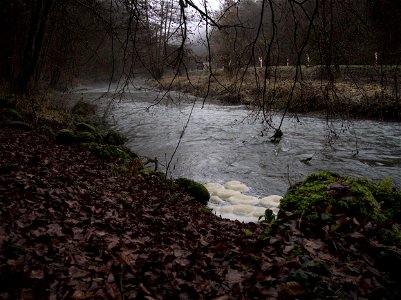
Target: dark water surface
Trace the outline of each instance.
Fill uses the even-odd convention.
[[[273,132],[261,135],[262,126],[244,106],[224,106],[207,104],[202,108],[202,99],[198,99],[184,135],[170,166],[171,176],[176,177],[186,177],[202,182],[226,182],[230,180],[238,180],[244,182],[251,189],[249,193],[261,196],[275,194],[284,195],[290,184],[301,180],[311,172],[319,170],[330,170],[345,175],[368,178],[377,182],[389,176],[397,186],[401,187],[401,127],[399,123],[356,120],[348,124],[341,121],[331,121],[329,125],[324,119],[306,116],[286,119],[282,127],[285,136],[279,144],[270,144],[269,139]],[[134,89],[117,98],[110,107],[109,121],[128,138],[127,146],[140,155],[152,158],[157,157],[161,164],[166,165],[174,151],[190,114],[192,106],[189,102],[197,98],[170,93],[167,103],[151,106],[152,100],[161,95],[156,91],[143,88]],[[91,87],[77,92],[84,98],[92,98],[107,90],[103,87],[95,88]],[[277,125],[281,116],[275,116],[273,120]],[[115,95],[109,92],[108,99]]]

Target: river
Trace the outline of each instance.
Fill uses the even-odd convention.
[[[323,118],[308,116],[290,117],[285,119],[282,128],[284,135],[280,143],[274,144],[269,141],[272,131],[262,134],[263,126],[245,106],[229,106],[206,104],[202,107],[202,100],[191,96],[171,92],[162,104],[152,106],[153,101],[161,95],[157,91],[142,87],[134,88],[114,100],[108,117],[111,124],[128,138],[127,146],[140,155],[152,158],[157,157],[160,164],[166,166],[176,148],[191,111],[192,115],[178,148],[170,164],[169,173],[172,177],[187,177],[203,183],[210,182],[224,183],[230,180],[238,180],[246,184],[250,189],[247,193],[258,196],[264,196],[273,194],[284,195],[290,184],[296,183],[312,172],[320,170],[328,170],[355,177],[366,177],[377,182],[388,176],[397,187],[401,187],[401,123],[357,120],[347,122],[333,120],[328,122]],[[76,92],[88,100],[107,90],[103,87],[95,88],[91,87]],[[282,116],[273,116],[273,122],[277,124]],[[109,92],[107,99],[116,96]],[[191,104],[195,99],[196,103],[193,110]]]

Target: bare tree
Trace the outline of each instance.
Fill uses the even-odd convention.
[[[364,93],[356,77],[365,77],[377,70],[369,69],[361,76],[361,69],[350,67],[355,64],[378,66],[383,97],[387,97],[387,84],[394,85],[393,94],[399,100],[398,72],[400,61],[400,25],[393,20],[398,18],[401,10],[398,2],[383,0],[367,1],[341,0],[248,0],[244,1],[226,0],[217,16],[209,12],[207,2],[199,6],[191,0],[111,0],[107,1],[93,0],[35,0],[25,1],[19,0],[12,3],[2,2],[1,38],[11,42],[2,49],[0,60],[3,66],[0,71],[2,86],[13,84],[15,92],[26,93],[31,83],[47,81],[53,87],[79,76],[107,78],[111,81],[134,78],[140,72],[147,72],[159,80],[168,69],[176,75],[186,73],[189,50],[187,42],[190,31],[189,22],[194,15],[206,25],[208,51],[209,83],[216,82],[229,94],[240,100],[245,86],[252,82],[257,87],[253,93],[255,108],[268,126],[280,131],[281,125],[271,123],[272,111],[277,108],[283,110],[283,119],[289,112],[306,110],[313,105],[319,109],[331,110],[335,106],[345,108],[338,84],[351,81]],[[312,79],[319,81],[323,101],[317,101],[317,96],[310,93],[313,89]],[[230,79],[226,83],[215,75],[215,70],[223,66]],[[286,89],[281,85],[290,81]],[[344,111],[344,117],[350,112]]]
[[[244,83],[252,81],[256,87],[253,97],[258,110],[268,127],[274,127],[279,134],[284,117],[290,112],[313,110],[325,110],[328,114],[347,118],[356,111],[356,107],[344,92],[345,86],[358,90],[364,98],[370,99],[376,95],[368,95],[361,82],[375,75],[374,64],[385,62],[395,65],[383,68],[378,72],[382,75],[387,73],[392,75],[393,94],[398,95],[397,80],[397,72],[400,59],[399,44],[394,36],[398,36],[400,25],[382,19],[395,20],[400,10],[395,2],[379,1],[366,2],[349,0],[344,1],[334,0],[308,0],[304,1],[264,0],[252,3],[259,8],[253,12],[244,6],[243,2],[226,2],[221,11],[219,21],[224,25],[221,31],[213,31],[212,39],[215,46],[212,59],[217,60],[224,56],[225,62],[224,68],[228,70],[227,62],[237,62],[237,71],[235,79],[229,84],[237,83],[237,88],[227,88],[240,96]],[[279,109],[283,111],[281,122],[277,124],[271,123],[272,109]],[[385,13],[387,18],[373,18],[372,8],[384,8],[376,10],[376,17]],[[382,44],[376,32],[381,31],[387,42]],[[288,88],[282,87],[286,80],[292,80],[292,84]],[[265,65],[262,73],[258,67],[261,61]],[[389,117],[400,118],[395,113]],[[354,67],[361,64],[368,67]],[[393,100],[399,102],[397,96]],[[382,31],[386,26],[387,32]],[[380,49],[376,45],[383,45]],[[319,87],[315,86],[319,80]]]

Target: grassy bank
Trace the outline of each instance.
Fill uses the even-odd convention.
[[[83,120],[60,123],[49,117],[32,120],[9,107],[1,107],[0,113],[0,298],[5,299],[272,299],[363,299],[399,299],[401,295],[399,268],[401,264],[400,214],[401,210],[401,193],[393,188],[387,179],[378,185],[367,180],[356,180],[325,172],[311,175],[304,182],[292,187],[285,196],[277,220],[268,209],[263,222],[245,224],[222,219],[212,214],[196,197],[191,190],[192,183],[186,180],[172,181],[165,178],[162,174],[145,169],[136,155],[124,147],[117,138],[107,137],[108,132],[98,132],[94,123],[83,125]]]
[[[389,66],[384,68],[369,66],[343,66],[338,70],[332,69],[333,81],[329,80],[330,76],[327,71],[318,66],[308,68],[304,66],[295,83],[295,67],[280,67],[271,70],[267,77],[265,91],[263,84],[265,76],[264,70],[258,69],[241,70],[236,74],[229,75],[222,70],[215,70],[211,77],[208,71],[196,71],[177,77],[173,80],[173,76],[165,76],[161,81],[161,87],[186,92],[201,97],[208,95],[216,98],[224,104],[245,104],[255,107],[262,107],[266,109],[283,111],[288,106],[289,112],[298,113],[320,113],[347,118],[360,118],[384,120],[401,120],[401,105],[399,75],[396,69]]]

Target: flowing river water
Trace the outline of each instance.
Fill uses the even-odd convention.
[[[212,182],[222,183],[232,180],[238,180],[246,184],[249,188],[248,194],[260,197],[275,194],[284,195],[290,184],[296,183],[312,172],[320,170],[328,170],[355,177],[366,177],[376,182],[386,177],[391,178],[395,186],[401,187],[401,123],[357,120],[351,122],[333,121],[328,122],[322,118],[311,116],[286,117],[282,127],[284,135],[280,143],[274,144],[269,141],[273,131],[262,134],[263,126],[245,106],[225,106],[206,103],[202,108],[202,99],[171,92],[162,104],[152,105],[155,99],[160,96],[160,92],[142,87],[132,89],[113,101],[108,114],[110,123],[128,138],[127,146],[140,155],[158,159],[162,171],[170,160],[181,137],[181,141],[170,164],[169,173],[172,177],[187,177],[203,183]],[[98,88],[91,87],[75,92],[85,99],[94,99],[108,89],[104,87]],[[192,110],[192,115],[183,135],[183,129]],[[273,122],[277,124],[282,116],[273,116]],[[111,99],[114,95],[110,91],[105,99]],[[196,103],[193,110],[191,103],[195,99]]]

